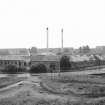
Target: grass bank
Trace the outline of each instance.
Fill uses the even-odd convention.
[[[69,75],[63,74],[65,75],[61,74],[63,75],[58,76],[60,75],[55,75],[51,76],[47,75],[42,76],[42,79],[43,83],[42,81],[44,88],[45,88],[50,92],[52,92],[54,94],[58,94],[67,95],[68,97],[73,96],[75,99],[75,97],[79,97],[80,99],[89,100],[93,100],[105,97],[105,76],[101,74],[95,75]]]
[[[10,85],[14,84],[23,80],[27,78],[25,77],[20,77],[12,76],[9,76],[5,77],[1,77],[0,80],[0,89],[1,89]]]

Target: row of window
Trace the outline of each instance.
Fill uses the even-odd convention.
[[[5,60],[7,61],[3,60],[1,62],[0,60],[0,65],[7,65],[11,64],[15,65],[13,64],[20,66],[26,66],[26,62],[16,61],[9,61]]]

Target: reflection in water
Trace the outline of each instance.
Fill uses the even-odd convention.
[[[29,73],[25,73],[23,74],[0,74],[0,78],[4,77],[11,76],[24,77],[30,77],[30,74]]]

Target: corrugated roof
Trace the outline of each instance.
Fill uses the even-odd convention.
[[[0,53],[1,57],[3,55],[20,55],[29,56],[29,50],[25,48],[15,48],[13,49],[0,49]]]
[[[13,55],[3,55],[5,56],[0,56],[0,60],[22,60],[27,62],[30,61],[30,57],[28,56],[19,56],[15,55],[17,56]]]
[[[73,56],[70,56],[70,61],[76,62],[83,61],[95,60],[94,56],[92,55],[89,56],[85,55],[79,56],[81,55],[77,55]]]
[[[34,61],[59,61],[59,58],[57,56],[51,55],[33,55],[35,56],[31,56],[31,60]]]

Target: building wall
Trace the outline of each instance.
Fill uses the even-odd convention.
[[[4,68],[9,65],[16,65],[18,67],[22,67],[27,68],[29,65],[30,64],[24,61],[16,60],[0,60],[0,68]]]
[[[31,68],[32,66],[36,66],[40,64],[42,64],[45,65],[47,69],[47,72],[58,72],[60,67],[59,65],[59,62],[56,62],[56,61],[31,61]],[[51,65],[55,65],[53,67]],[[54,67],[55,66],[55,67]]]

